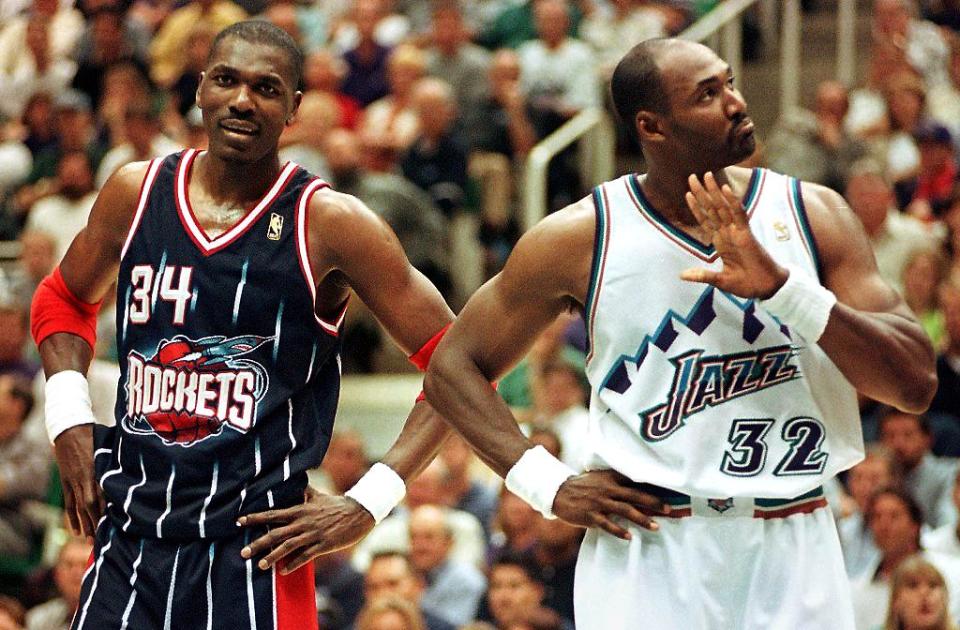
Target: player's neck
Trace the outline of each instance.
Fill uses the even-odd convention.
[[[192,177],[198,178],[207,194],[217,201],[234,201],[241,205],[261,199],[274,183],[279,175],[281,168],[278,155],[274,152],[255,162],[242,162],[223,160],[207,151],[198,156],[193,167]]]
[[[659,213],[672,223],[679,225],[696,226],[697,222],[690,211],[684,198],[689,189],[688,178],[690,174],[697,174],[701,179],[704,173],[699,171],[691,171],[687,168],[679,168],[673,165],[666,166],[651,164],[646,174],[640,180],[641,186],[647,199]],[[713,171],[718,184],[730,183],[724,169],[718,169]]]

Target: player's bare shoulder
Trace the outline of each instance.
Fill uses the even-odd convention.
[[[323,187],[311,196],[308,211],[308,243],[315,272],[323,268],[334,269],[339,268],[360,256],[375,257],[381,252],[393,250],[398,244],[396,237],[387,224],[363,202],[354,196]]]
[[[151,162],[134,162],[122,166],[110,176],[101,189],[93,206],[88,222],[87,229],[98,239],[113,243],[122,243],[129,231]]]
[[[861,222],[840,194],[825,186],[809,182],[801,182],[801,195],[803,207],[809,221],[820,253],[824,263],[828,266],[837,261],[852,250],[863,250],[865,256],[871,249]]]
[[[532,228],[520,239],[504,270],[506,274],[522,277],[533,274],[549,279],[558,291],[573,298],[582,304],[586,299],[592,262],[596,224],[596,211],[591,197],[586,197],[546,217]]]

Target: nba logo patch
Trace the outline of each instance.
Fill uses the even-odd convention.
[[[772,226],[774,230],[776,237],[777,241],[788,241],[790,238],[790,234],[788,229],[786,225],[779,221],[775,221]]]
[[[734,507],[734,501],[732,497],[731,498],[721,499],[708,499],[707,503],[709,507],[721,514]]]
[[[267,236],[268,239],[278,241],[280,238],[283,225],[283,217],[276,213],[271,213]]]

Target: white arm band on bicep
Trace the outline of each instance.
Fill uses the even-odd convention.
[[[766,310],[792,329],[808,342],[816,343],[822,335],[827,325],[833,307],[838,301],[833,292],[821,285],[818,280],[799,267],[792,265],[785,265],[789,272],[788,280],[773,296],[760,302]]]
[[[96,422],[92,409],[87,379],[83,374],[72,370],[66,370],[54,374],[47,379],[45,390],[44,414],[48,438],[52,444],[59,435],[72,427]]]
[[[528,503],[548,519],[556,519],[552,511],[553,502],[560,487],[569,477],[577,475],[577,472],[553,456],[543,446],[539,445],[527,450],[511,468],[505,478],[505,484],[508,490]]]
[[[372,515],[376,523],[380,523],[405,496],[406,489],[403,479],[387,465],[377,462],[344,494],[361,504]]]

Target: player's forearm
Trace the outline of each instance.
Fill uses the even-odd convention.
[[[45,374],[48,378],[54,374],[67,370],[71,370],[86,374],[93,357],[93,351],[89,344],[80,337],[69,333],[57,333],[45,338],[38,348]]]
[[[925,411],[936,391],[937,383],[934,352],[929,340],[918,323],[904,316],[893,313],[870,313],[856,310],[839,302],[833,308],[826,328],[818,343],[855,388],[864,395],[907,412],[918,413]]]
[[[407,483],[416,477],[434,458],[451,433],[451,429],[439,414],[425,400],[416,404],[407,419],[397,439],[381,461],[392,469]]]
[[[491,386],[488,379],[474,362],[453,352],[445,352],[434,355],[424,382],[424,388],[428,400],[443,416],[471,445],[482,459],[500,476],[504,477],[513,465],[531,445],[521,432],[514,417],[505,403]]]

